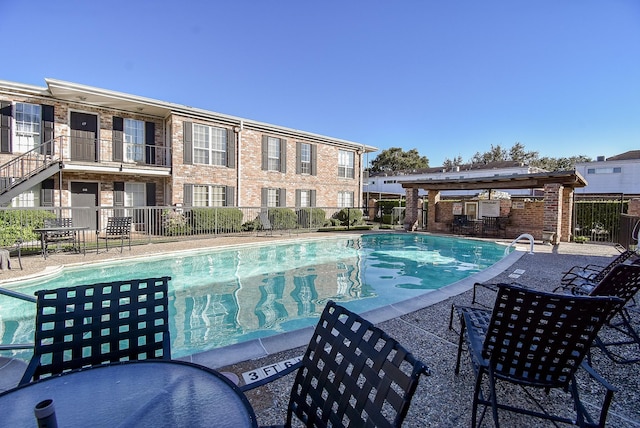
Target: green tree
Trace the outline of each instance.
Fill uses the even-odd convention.
[[[570,170],[574,169],[577,162],[589,162],[593,160],[591,158],[583,155],[577,155],[579,156],[563,157],[558,158],[548,157],[543,157],[531,163],[531,166],[533,166],[544,169],[550,171],[559,171]]]
[[[421,156],[415,148],[405,152],[402,148],[393,147],[393,148],[383,150],[371,163],[370,172],[376,173],[418,169],[429,167],[429,161],[427,157]]]
[[[469,162],[472,164],[484,164],[508,160],[508,152],[499,145],[491,145],[491,149],[484,153],[476,152]]]
[[[463,165],[463,160],[461,156],[459,155],[453,159],[445,158],[443,163],[443,167],[447,169],[451,169],[456,166],[460,166]]]

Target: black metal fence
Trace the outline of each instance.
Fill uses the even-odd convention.
[[[0,208],[0,246],[8,246],[19,240],[24,253],[41,251],[40,234],[33,230],[43,227],[45,218],[71,218],[73,226],[86,228],[86,248],[96,248],[98,234],[104,231],[109,217],[132,217],[131,237],[133,245],[157,242],[169,242],[190,239],[202,239],[225,235],[251,235],[281,233],[302,233],[323,230],[356,230],[374,227],[402,228],[403,210],[395,210],[391,216],[382,216],[365,208],[342,208],[338,207],[306,208],[228,207],[211,208],[166,206],[160,207],[76,207]]]

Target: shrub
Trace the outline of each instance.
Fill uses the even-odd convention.
[[[291,229],[296,228],[297,224],[297,218],[296,214],[293,210],[286,208],[268,208],[268,217],[271,224],[272,229],[278,230],[281,229]]]
[[[191,217],[193,232],[197,234],[202,233],[222,233],[237,232],[242,229],[242,223],[243,215],[241,210],[237,208],[227,207],[217,207],[215,208],[195,208],[191,209]]]
[[[363,223],[363,214],[361,209],[355,208],[344,208],[338,212],[333,216],[340,221],[341,225],[348,226],[355,225]]]
[[[175,236],[190,235],[192,231],[191,225],[189,223],[187,216],[183,213],[178,212],[171,210],[164,210],[162,216],[162,220],[163,232],[165,236]]]
[[[326,212],[319,208],[301,208],[297,210],[297,215],[298,223],[301,228],[316,228],[321,227],[325,224],[326,216]]]
[[[32,231],[35,228],[43,227],[45,218],[56,218],[55,213],[43,210],[5,210],[0,212],[0,246],[9,246],[14,244],[17,240],[28,241],[40,240],[40,235]]]

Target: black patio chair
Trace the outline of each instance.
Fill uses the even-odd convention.
[[[104,239],[106,251],[109,251],[109,241],[116,240],[114,241],[120,240],[120,252],[123,252],[124,242],[128,241],[129,250],[131,250],[131,229],[132,217],[108,217],[107,224],[103,234],[97,234],[97,242],[96,251],[99,252],[99,241]]]
[[[56,374],[75,369],[113,362],[156,358],[171,359],[168,319],[168,282],[171,277],[162,277],[67,287],[51,290],[41,290],[36,292],[37,305],[34,354],[20,382],[21,385],[48,375]]]
[[[500,232],[500,217],[493,217],[483,216],[482,219],[482,235],[486,237],[490,235],[494,236],[498,236]]]
[[[49,251],[49,247],[55,245],[56,249],[60,249],[62,244],[70,244],[75,247],[76,235],[75,231],[58,230],[56,231],[51,231],[45,232],[42,236],[43,241],[42,246],[43,255],[46,257]],[[72,218],[55,218],[51,219],[43,219],[44,228],[61,228],[73,227],[73,222]]]
[[[574,266],[568,271],[564,273],[561,279],[561,285],[555,290],[565,290],[569,288],[575,289],[575,293],[580,293],[580,288],[587,288],[582,294],[588,294],[588,287],[593,286],[604,278],[616,265],[630,261],[640,262],[640,255],[635,251],[629,250],[625,250],[606,265],[589,264],[585,266]]]
[[[472,427],[477,426],[479,406],[483,406],[480,423],[488,407],[491,407],[495,426],[499,427],[498,409],[504,410],[539,418],[582,426],[604,426],[611,401],[616,390],[583,361],[599,330],[611,314],[623,304],[622,300],[614,297],[594,297],[561,295],[536,291],[512,285],[498,284],[498,292],[493,311],[474,307],[456,307],[460,317],[462,330],[460,335],[455,373],[459,375],[461,352],[466,341],[476,379],[472,410]],[[574,403],[575,417],[550,414],[545,409],[533,407],[522,407],[497,401],[496,389],[499,382],[507,382],[525,387],[545,390],[556,389],[570,393]],[[598,421],[594,421],[580,400],[575,374],[581,366],[606,389]],[[524,401],[514,399],[509,401],[524,406]]]
[[[307,427],[400,427],[406,415],[421,375],[430,375],[429,369],[386,333],[358,315],[329,300],[322,314],[306,351],[301,361],[275,376],[241,387],[244,392],[263,385],[293,371],[298,370],[290,396],[285,427],[291,427],[293,414]]]

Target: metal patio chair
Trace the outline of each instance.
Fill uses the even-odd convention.
[[[462,330],[460,335],[455,373],[459,375],[461,352],[466,342],[476,378],[473,399],[471,426],[475,427],[478,419],[479,406],[483,406],[480,423],[488,407],[491,407],[495,426],[499,427],[498,409],[504,410],[539,418],[582,426],[604,426],[611,401],[616,390],[583,361],[600,328],[615,310],[619,309],[623,303],[621,299],[613,297],[594,297],[561,295],[536,291],[512,285],[498,284],[498,292],[493,311],[474,307],[456,307],[460,317]],[[556,389],[570,393],[574,404],[575,418],[562,415],[553,415],[540,407],[530,406],[525,408],[522,400],[509,400],[520,405],[497,402],[496,389],[502,381],[526,387],[544,390]],[[593,419],[580,400],[575,374],[581,366],[606,389],[605,395],[597,423]]]
[[[34,354],[20,382],[21,385],[48,375],[56,374],[75,369],[112,362],[157,358],[171,359],[168,319],[168,283],[170,276],[58,288],[53,290],[40,290],[35,293],[37,302]]]
[[[109,217],[107,221],[107,225],[104,231],[104,234],[97,234],[97,242],[96,251],[99,252],[99,243],[101,239],[105,241],[106,252],[109,250],[109,241],[116,240],[120,240],[120,252],[124,251],[123,250],[125,240],[128,241],[129,250],[131,250],[131,229],[132,217]]]
[[[568,271],[564,273],[561,279],[561,286],[557,287],[556,290],[564,290],[571,288],[577,294],[588,294],[588,290],[589,286],[593,286],[600,281],[618,264],[630,262],[640,262],[640,254],[634,250],[625,250],[616,257],[609,263],[603,266],[601,265],[591,264],[584,266],[574,266]],[[586,291],[580,292],[580,288],[586,288]]]
[[[294,414],[306,427],[365,427],[400,427],[406,415],[421,375],[430,375],[429,369],[386,333],[358,315],[329,300],[322,314],[306,351],[301,361],[276,375],[239,388],[245,391],[261,386],[295,370],[297,372],[290,396],[285,427],[290,427]]]
[[[76,239],[76,235],[75,231],[70,231],[60,230],[58,231],[53,231],[45,232],[42,236],[43,241],[42,246],[43,255],[46,257],[49,251],[50,246],[55,245],[58,250],[62,244],[70,244],[75,247]],[[72,218],[55,218],[51,219],[43,219],[44,228],[62,228],[73,227],[73,222]]]

